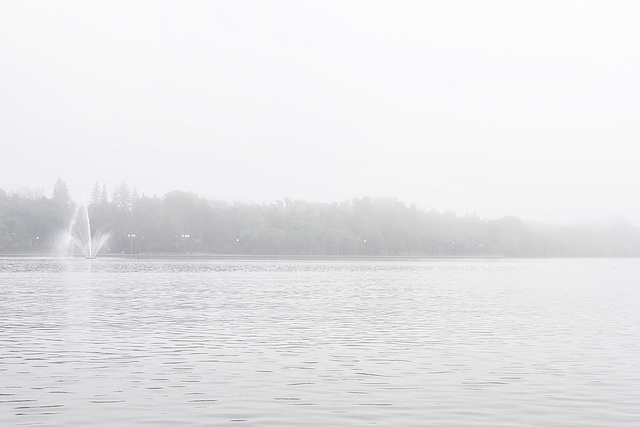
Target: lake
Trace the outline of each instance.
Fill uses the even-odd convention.
[[[424,426],[614,426],[640,426],[640,259],[329,259],[325,260],[227,259],[102,259],[0,258],[0,425],[83,425]]]

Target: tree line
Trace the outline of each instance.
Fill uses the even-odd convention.
[[[298,200],[284,199],[265,204],[208,200],[191,192],[173,191],[161,197],[141,195],[122,181],[110,194],[105,184],[94,186],[88,206],[92,230],[110,231],[112,237],[101,253],[122,254],[186,253],[197,254],[307,255],[360,256],[364,255],[557,257],[568,256],[640,256],[640,228],[627,220],[619,219],[588,224],[561,225],[527,222],[512,216],[496,219],[482,219],[474,215],[459,216],[454,213],[424,210],[394,198],[356,198],[347,201],[330,203],[315,203]],[[50,198],[38,190],[23,190],[10,194],[0,189],[0,253],[46,253],[52,250],[58,233],[66,227],[73,214],[75,205],[63,181],[57,180]]]

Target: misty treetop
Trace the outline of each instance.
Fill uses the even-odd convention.
[[[172,191],[161,198],[142,196],[123,181],[109,194],[106,185],[96,183],[91,193],[88,209],[92,228],[110,232],[112,236],[105,253],[187,253],[278,255],[334,255],[343,256],[366,255],[493,256],[532,257],[537,256],[640,256],[640,228],[622,219],[584,225],[553,225],[523,221],[514,217],[487,220],[472,216],[459,216],[450,212],[426,211],[393,198],[356,198],[345,202],[317,203],[286,199],[267,204],[207,200],[192,192]],[[23,189],[11,195],[0,189],[0,253],[45,253],[52,249],[57,233],[68,225],[75,205],[64,182],[58,179],[49,198],[42,191]]]

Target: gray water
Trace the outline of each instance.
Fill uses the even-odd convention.
[[[28,259],[0,258],[0,425],[236,425],[283,426],[313,425],[452,426],[640,426],[640,259],[486,260],[230,260]]]

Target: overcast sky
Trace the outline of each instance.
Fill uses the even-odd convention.
[[[67,183],[76,202],[87,198],[96,180],[112,188],[122,180],[149,196],[181,188],[214,199],[270,202],[284,197],[326,202],[361,196],[394,196],[420,207],[493,218],[511,214],[527,219],[561,222],[597,220],[619,215],[640,223],[640,2],[539,1],[523,2],[221,1],[217,2],[3,1],[0,16],[0,188],[43,187],[49,195],[58,176]]]

